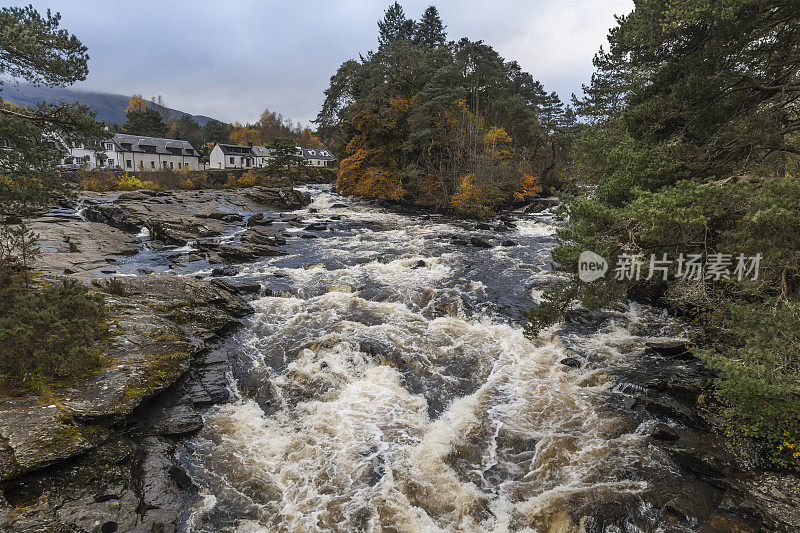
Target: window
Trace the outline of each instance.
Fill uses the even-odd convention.
[[[230,157],[230,164],[233,165],[234,163],[234,157]]]
[[[127,159],[126,162],[126,168],[132,168],[132,161],[129,159]]]
[[[172,171],[173,167],[173,162],[170,162],[169,165],[169,166]]]
[[[110,143],[104,143],[104,149],[109,150],[113,149],[112,148],[112,144]]]
[[[155,169],[155,161],[153,160],[151,160],[151,168]]]

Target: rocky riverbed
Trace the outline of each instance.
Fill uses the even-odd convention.
[[[337,196],[324,186],[298,190],[256,187],[242,190],[86,194],[31,222],[42,239],[37,268],[45,278],[75,277],[107,295],[112,333],[103,369],[86,380],[54,388],[48,396],[0,396],[0,525],[8,531],[382,531],[790,531],[800,526],[798,477],[764,472],[736,461],[713,429],[708,373],[686,348],[681,327],[661,311],[633,303],[602,311],[577,311],[535,340],[523,338],[520,314],[558,277],[548,268],[555,224],[549,200],[481,224],[421,214],[400,214]]]

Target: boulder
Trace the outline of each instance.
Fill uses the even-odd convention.
[[[470,244],[475,247],[486,248],[491,248],[492,246],[491,244],[484,240],[478,237],[474,236],[470,238]]]

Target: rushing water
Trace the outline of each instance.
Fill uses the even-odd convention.
[[[234,402],[214,407],[205,416],[205,428],[187,444],[183,460],[202,493],[188,523],[192,531],[567,531],[580,527],[580,509],[624,500],[633,502],[663,461],[644,437],[648,422],[633,424],[619,405],[613,369],[636,363],[647,337],[674,334],[664,317],[634,303],[616,310],[592,327],[556,326],[531,341],[523,335],[520,311],[532,307],[543,290],[557,278],[549,266],[556,226],[551,212],[516,217],[511,227],[494,220],[490,229],[474,230],[474,224],[401,214],[339,197],[324,187],[314,187],[312,205],[301,212],[307,220],[327,223],[317,239],[303,238],[299,229],[288,242],[289,255],[246,266],[239,276],[261,280],[272,292],[254,302],[256,313],[232,343]],[[473,235],[495,244],[511,239],[518,245],[481,248],[462,243]],[[567,356],[579,357],[583,367],[573,369],[559,362]]]

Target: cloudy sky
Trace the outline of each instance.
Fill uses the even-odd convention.
[[[32,0],[33,6],[42,11],[49,8],[62,14],[62,25],[87,44],[91,58],[89,78],[75,87],[125,94],[162,95],[166,105],[194,114],[204,114],[226,121],[254,122],[265,107],[304,122],[315,118],[330,77],[343,61],[377,47],[377,20],[381,18],[390,0],[285,1],[269,0],[232,0],[212,2],[160,0],[118,3],[105,0]],[[516,60],[548,89],[557,91],[565,101],[591,76],[593,54],[604,44],[608,29],[614,25],[614,15],[630,12],[634,0],[407,0],[403,3],[407,16],[417,19],[430,3],[437,5],[450,39],[467,38],[486,41],[508,60]]]

